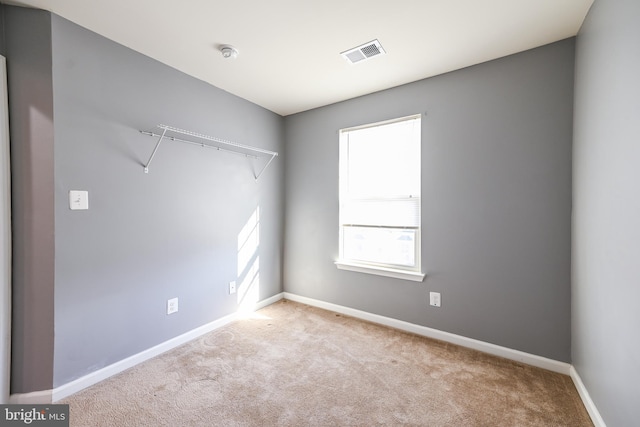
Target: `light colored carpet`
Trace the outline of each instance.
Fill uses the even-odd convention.
[[[281,301],[255,313],[252,317],[232,323],[76,394],[58,403],[69,403],[72,426],[413,426],[592,426],[589,417],[569,377],[438,341],[428,339],[290,301]]]

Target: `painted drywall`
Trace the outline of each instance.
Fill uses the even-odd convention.
[[[6,134],[4,124],[0,130],[4,133],[0,137],[0,203],[1,209],[0,236],[2,248],[0,252],[0,258],[2,279],[0,279],[0,305],[2,312],[0,316],[0,403],[8,403],[10,391],[10,382],[11,306],[11,239],[10,235],[11,231],[10,219],[11,215],[10,208],[10,159],[9,140],[8,136],[3,138]],[[8,122],[6,78],[6,67],[4,39],[4,10],[0,4],[0,51],[2,66],[3,91],[0,96],[3,103],[0,110],[4,110],[4,114],[7,119],[6,127],[8,128]]]
[[[292,293],[465,336],[565,362],[570,362],[570,272],[571,158],[574,52],[574,38],[458,71],[285,118],[286,127],[285,290]],[[404,116],[424,112],[422,136],[422,265],[427,276],[423,284],[337,269],[334,263],[338,255],[338,129]],[[442,292],[442,308],[429,308],[428,297],[430,291]],[[370,63],[355,66],[353,73],[365,73]]]
[[[12,166],[17,186],[31,184],[32,164],[38,162],[37,177],[46,176],[37,188],[13,187],[18,200],[14,213],[38,216],[47,226],[31,234],[16,223],[14,238],[20,243],[15,269],[42,274],[38,283],[46,292],[19,292],[14,303],[20,328],[22,315],[46,317],[46,324],[27,324],[31,330],[18,330],[12,393],[22,393],[55,388],[236,311],[242,302],[270,297],[282,291],[283,161],[279,156],[256,183],[253,171],[265,163],[241,156],[174,142],[163,142],[147,175],[142,171],[158,140],[141,134],[138,130],[152,130],[161,123],[279,152],[283,151],[283,120],[280,116],[177,71],[50,13],[7,7],[9,61],[15,64],[22,59],[17,48],[29,59],[37,58],[41,62],[22,64],[21,78],[10,83],[12,93],[25,92],[20,98],[33,105],[42,97],[49,103],[37,112],[48,119],[37,142],[30,133],[12,142],[18,146],[47,145],[41,150],[19,151]],[[72,189],[89,191],[89,210],[69,210],[69,193]],[[22,122],[30,120],[29,112],[13,100],[12,121],[19,125],[12,128],[19,134]],[[179,297],[179,313],[166,315],[167,299]],[[47,256],[30,256],[21,247],[31,243]],[[27,337],[41,337],[41,348],[28,347]],[[238,281],[238,294],[228,295],[228,282]],[[250,283],[252,292],[244,293]]]
[[[5,14],[4,9],[4,5],[0,4],[0,54],[4,56],[6,55],[5,36],[4,16]]]
[[[595,1],[577,37],[574,142],[574,187],[572,321],[572,361],[607,425],[611,427],[636,425],[640,416],[640,343],[638,339],[640,288],[640,186],[640,144],[638,128],[640,89],[637,78],[640,73],[639,27],[640,3],[632,0]]]
[[[6,58],[0,54],[0,404],[8,403],[10,393],[11,329],[11,315],[12,311],[11,292],[11,204],[9,130],[8,115],[8,97],[6,71]]]
[[[53,16],[53,68],[55,123],[56,330],[54,386],[58,386],[236,311],[247,284],[251,282],[257,296],[245,298],[264,299],[281,292],[283,162],[279,157],[256,183],[253,159],[175,142],[162,143],[147,175],[142,170],[153,150],[157,139],[140,134],[137,130],[152,130],[160,123],[270,150],[283,151],[283,121],[280,116],[154,61],[59,17]],[[67,196],[70,190],[89,191],[89,211],[70,211]],[[168,316],[166,312],[167,299],[179,297],[179,312]],[[260,240],[244,239],[242,229],[253,226]],[[229,295],[228,282],[238,281],[238,294]],[[259,215],[259,225],[250,221]]]
[[[54,196],[53,143],[53,90],[51,76],[51,23],[50,14],[40,11],[11,7],[5,7],[5,25],[9,102],[12,180],[13,287],[11,392],[16,393],[51,389],[53,376],[54,320]]]

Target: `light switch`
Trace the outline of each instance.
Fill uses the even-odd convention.
[[[88,203],[88,191],[83,191],[71,190],[69,193],[70,210],[86,210],[89,208]]]

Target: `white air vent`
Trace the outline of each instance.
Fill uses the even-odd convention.
[[[382,47],[379,41],[377,39],[346,51],[340,54],[349,62],[353,64],[375,56],[381,55],[386,53]]]

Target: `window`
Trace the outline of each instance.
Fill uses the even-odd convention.
[[[412,280],[421,281],[424,276],[421,272],[420,259],[420,171],[421,119],[419,115],[347,129],[340,130],[339,187],[339,260],[335,263],[339,268]]]

